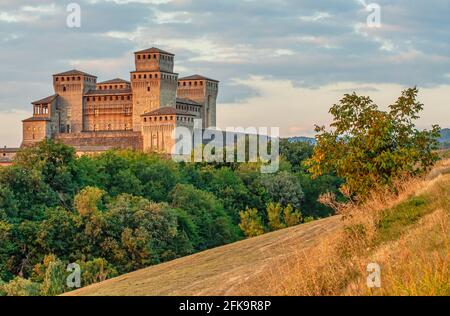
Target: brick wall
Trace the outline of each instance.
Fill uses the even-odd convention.
[[[67,145],[77,148],[86,147],[102,147],[127,149],[142,150],[143,148],[143,142],[141,133],[130,131],[103,131],[99,132],[86,132],[66,134],[60,134],[54,139],[61,141]]]

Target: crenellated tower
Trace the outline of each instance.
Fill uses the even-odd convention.
[[[179,79],[177,93],[177,97],[180,98],[193,100],[202,105],[203,128],[216,127],[216,106],[218,93],[219,81],[199,75],[194,75]]]
[[[174,66],[174,54],[155,48],[151,48],[139,52],[135,52],[135,71],[131,72],[131,80],[133,96],[133,131],[141,131],[141,115],[148,112],[164,107],[175,107],[176,103],[176,95],[178,78],[178,74],[173,72]]]
[[[83,95],[92,89],[95,90],[97,77],[77,70],[69,71],[53,75],[53,83],[55,94],[59,95],[58,102],[58,109],[60,113],[59,124],[60,125],[59,130],[60,133],[78,133],[83,131],[83,120],[84,100]]]

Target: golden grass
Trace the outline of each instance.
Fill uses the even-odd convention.
[[[294,256],[287,256],[271,269],[269,274],[260,279],[265,284],[266,294],[277,295],[450,295],[450,233],[450,176],[448,172],[450,160],[440,162],[432,173],[425,179],[417,179],[396,184],[401,194],[393,195],[385,191],[375,193],[364,206],[348,205],[340,210],[344,216],[344,230],[322,239],[319,245],[313,249],[301,252],[294,252]],[[381,265],[381,275],[382,287],[378,289],[368,289],[367,284],[367,266],[370,262]],[[246,294],[262,294],[258,291],[250,290]]]
[[[342,228],[342,223],[339,216],[335,216],[267,234],[220,247],[147,268],[77,290],[65,295],[74,296],[105,295],[109,296],[158,295],[240,295],[244,287],[261,288],[259,281],[259,276],[266,273],[280,257],[294,247],[305,249],[315,246],[319,238]]]

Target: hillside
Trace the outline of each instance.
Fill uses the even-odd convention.
[[[450,159],[440,162],[427,178],[410,181],[399,185],[400,195],[390,196],[382,191],[361,207],[343,210],[346,220],[338,216],[328,218],[217,248],[131,273],[65,294],[70,296],[111,295],[323,295],[450,295],[449,283],[450,279],[449,249],[450,237]],[[367,264],[373,262],[380,264],[383,270],[383,287],[379,289],[368,289],[366,285],[367,273]]]
[[[301,250],[307,249],[316,244],[319,237],[323,236],[340,228],[342,223],[339,217],[335,216],[253,238],[213,249],[131,273],[66,294],[72,295],[159,295],[238,295],[246,287],[258,286],[259,278],[271,268],[274,262],[294,248]]]

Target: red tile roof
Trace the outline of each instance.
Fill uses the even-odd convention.
[[[153,47],[151,48],[135,52],[135,54],[142,53],[160,53],[169,55],[173,56],[175,55],[171,53],[160,49],[158,48]]]
[[[176,103],[192,105],[197,106],[201,106],[203,105],[193,100],[185,98],[177,98],[176,101]]]
[[[180,110],[173,107],[163,107],[143,114],[140,116],[148,116],[167,115],[177,115],[196,116],[186,111]]]
[[[200,75],[196,74],[196,75],[189,76],[181,78],[179,78],[179,81],[190,80],[204,80],[216,82],[220,82],[217,80],[213,79]]]
[[[129,88],[125,88],[127,89],[118,89],[98,90],[89,90],[86,94],[85,92],[84,96],[95,96],[102,95],[100,96],[115,95],[131,95],[132,93],[131,89]]]
[[[75,69],[56,74],[53,75],[56,76],[64,76],[77,75],[93,77],[97,78],[96,76],[92,75],[89,74]]]
[[[48,104],[53,102],[58,96],[58,94],[55,94],[53,95],[40,100],[32,102],[32,104]]]
[[[32,117],[31,117],[22,121],[23,122],[42,121],[50,121],[52,120],[48,117],[42,117],[34,116]]]
[[[101,84],[106,84],[119,83],[123,83],[130,84],[130,82],[120,78],[114,78],[116,79],[113,79],[106,81],[103,82],[97,83],[98,85]]]

